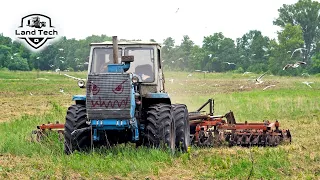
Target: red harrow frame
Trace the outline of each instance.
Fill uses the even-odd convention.
[[[232,111],[220,116],[213,116],[214,108],[214,99],[209,99],[206,103],[201,106],[196,112],[189,112],[190,136],[191,144],[197,146],[209,146],[209,147],[225,145],[234,146],[276,146],[283,142],[291,142],[291,134],[289,129],[285,130],[278,129],[280,125],[277,120],[274,122],[266,121],[259,123],[249,123],[246,121],[243,123],[237,123],[235,119]],[[64,125],[58,122],[54,123],[43,124],[37,127],[37,130],[32,131],[32,141],[41,141],[50,132],[54,131],[59,133],[59,139],[63,141]],[[201,110],[209,104],[210,111],[209,114],[205,114]]]
[[[239,146],[276,146],[283,142],[291,142],[291,134],[289,129],[285,130],[279,130],[280,123],[276,120],[275,122],[265,121],[261,123],[249,123],[246,121],[243,123],[237,123],[235,119],[232,111],[231,111],[224,115],[220,116],[213,116],[214,106],[214,99],[210,99],[195,112],[190,112],[189,114],[190,128],[191,144],[198,146],[219,146],[225,144],[232,146],[236,145]],[[209,104],[210,106],[210,110],[209,114],[204,115],[203,112],[199,112]]]

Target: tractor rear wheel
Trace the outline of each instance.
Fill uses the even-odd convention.
[[[144,135],[144,145],[148,147],[152,147],[169,148],[173,153],[175,150],[175,125],[172,116],[171,105],[169,104],[168,104],[161,103],[150,106],[148,112],[147,111],[147,116]]]
[[[82,151],[86,150],[90,147],[91,143],[90,139],[91,135],[89,130],[81,131],[79,131],[75,134],[73,134],[74,131],[83,128],[89,127],[90,126],[86,123],[87,121],[86,109],[85,105],[76,104],[69,107],[67,111],[65,127],[65,131],[64,135],[65,139],[64,146],[64,150],[66,154],[70,154],[72,153],[76,150],[78,151]]]
[[[190,128],[188,112],[187,106],[183,104],[173,104],[172,106],[173,114],[173,118],[175,122],[176,130],[176,148],[179,148],[182,152],[186,152],[190,144]]]

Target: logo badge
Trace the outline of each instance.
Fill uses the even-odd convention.
[[[59,35],[57,29],[52,24],[51,18],[45,15],[41,14],[32,14],[22,17],[20,26],[15,31],[15,36],[23,41],[25,41],[30,48],[34,50],[39,50],[48,40],[52,40],[58,37]]]

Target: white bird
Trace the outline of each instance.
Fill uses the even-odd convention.
[[[265,90],[271,87],[274,87],[276,85],[270,85],[266,87],[262,90]]]
[[[243,75],[248,74],[253,72],[244,72]]]
[[[171,62],[174,63],[174,61]]]
[[[174,79],[171,78],[169,81],[172,83],[173,83]]]
[[[67,75],[69,74],[63,74],[66,76],[73,79],[78,80],[86,80],[84,79],[78,78],[73,76]]]
[[[19,53],[15,53],[13,55],[15,56]]]
[[[313,82],[305,82],[307,81],[301,83],[305,84],[311,88],[313,88],[309,85],[312,83],[315,83]]]
[[[30,95],[32,96],[33,95],[30,91]]]
[[[63,89],[61,87],[59,92],[61,93],[65,93]]]
[[[59,72],[60,70],[61,69],[56,69],[55,72]]]
[[[289,68],[289,67],[296,68],[300,66],[302,64],[306,64],[306,62],[300,61],[299,61],[294,64],[288,64],[283,67],[283,70],[285,70]]]
[[[235,64],[236,63],[224,62],[222,63],[227,63],[229,65],[233,64],[234,66]]]
[[[59,48],[59,51],[63,51],[64,49],[63,48]]]
[[[246,56],[242,55],[239,57],[242,58]]]
[[[191,77],[192,75],[193,74],[188,74],[187,78],[188,77]]]
[[[307,73],[303,73],[300,75],[305,76],[311,76]]]
[[[58,57],[64,59],[66,57]]]
[[[299,52],[302,53],[302,50],[308,50],[304,48],[298,48],[296,49],[292,52],[292,54],[290,58],[292,58],[293,54],[297,51],[301,51]]]
[[[212,56],[212,54],[207,55],[211,58]]]
[[[263,83],[262,79],[266,73],[263,74],[256,79],[256,83],[254,84],[259,84]]]
[[[41,58],[39,57],[35,58],[37,59]]]

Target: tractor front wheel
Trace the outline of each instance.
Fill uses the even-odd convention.
[[[75,150],[79,151],[83,151],[88,149],[90,147],[91,143],[90,139],[91,137],[91,132],[88,130],[82,130],[86,128],[88,129],[89,125],[85,122],[87,122],[86,108],[85,105],[76,104],[69,107],[67,113],[66,117],[65,130],[64,136],[65,138],[64,146],[64,150],[66,154],[70,154],[74,152]]]
[[[183,104],[173,104],[172,106],[173,114],[173,118],[175,122],[176,130],[176,148],[179,148],[182,152],[186,152],[190,144],[190,128],[188,112],[187,106]]]
[[[144,135],[144,145],[148,147],[150,147],[150,146],[163,148],[166,147],[170,149],[173,153],[175,150],[175,125],[172,116],[171,105],[169,104],[160,103],[155,105],[150,106],[148,112],[147,111],[147,116]]]

